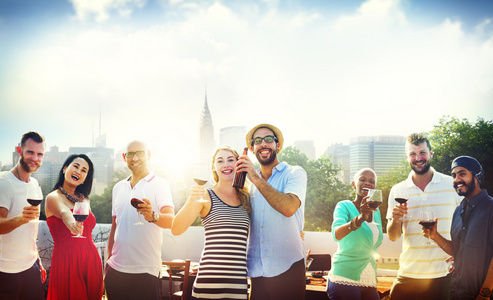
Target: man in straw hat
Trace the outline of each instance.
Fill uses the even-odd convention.
[[[429,236],[448,254],[454,256],[455,261],[450,294],[450,300],[488,299],[492,298],[493,282],[493,197],[489,196],[486,190],[481,189],[484,173],[482,167],[476,159],[468,156],[460,156],[453,160],[451,167],[451,174],[454,179],[453,185],[459,195],[464,196],[464,200],[456,209],[453,216],[451,230],[451,241],[444,238],[436,229],[437,225],[428,230],[423,229],[424,236]]]
[[[251,191],[252,216],[248,250],[248,275],[251,279],[250,300],[288,299],[299,300],[304,298],[306,286],[304,256],[304,244],[299,232],[303,229],[304,217],[304,208],[307,179],[306,171],[298,166],[291,166],[284,162],[279,162],[277,155],[282,149],[284,140],[281,131],[275,126],[268,124],[259,124],[250,130],[246,136],[246,142],[260,164],[260,171],[256,171],[252,162],[246,155],[237,161],[236,171],[246,171],[250,180],[253,184]]]

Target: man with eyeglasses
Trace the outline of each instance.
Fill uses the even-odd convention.
[[[244,156],[237,161],[236,170],[247,172],[249,179],[253,184],[250,194],[252,206],[252,215],[247,257],[248,275],[251,279],[250,300],[257,300],[290,299],[297,300],[304,299],[306,286],[304,258],[305,254],[303,241],[299,233],[303,230],[304,216],[304,207],[306,191],[307,177],[305,170],[298,166],[291,166],[284,162],[279,161],[277,155],[283,147],[283,135],[277,127],[269,124],[258,124],[247,133],[246,140],[247,144],[255,155],[260,165],[258,173],[248,156]]]
[[[117,183],[113,188],[112,207],[112,225],[108,241],[108,258],[106,267],[105,284],[108,299],[160,299],[160,288],[159,273],[161,269],[161,252],[163,233],[161,228],[171,228],[171,224],[174,217],[174,209],[169,185],[167,181],[155,175],[149,168],[149,161],[151,154],[144,142],[134,141],[127,146],[127,152],[122,155],[131,173],[129,177]],[[145,203],[138,204],[138,210],[131,205],[131,198],[136,195]],[[136,223],[140,218],[139,214],[143,216],[147,222],[141,225]]]

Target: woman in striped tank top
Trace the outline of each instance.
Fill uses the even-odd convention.
[[[174,235],[182,234],[193,222],[199,214],[205,229],[205,244],[200,261],[199,270],[193,286],[192,299],[247,299],[247,277],[246,254],[248,231],[250,220],[249,215],[251,211],[248,183],[244,189],[239,189],[232,187],[235,165],[239,157],[238,152],[229,146],[223,146],[216,150],[212,160],[212,173],[214,181],[213,187],[206,190],[203,186],[198,185],[191,188],[190,195],[186,203],[173,220],[172,231]],[[201,197],[207,201],[198,201]]]

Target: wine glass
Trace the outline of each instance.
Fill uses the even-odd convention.
[[[132,189],[131,194],[131,204],[134,208],[138,209],[139,208],[138,205],[140,204],[144,204],[145,202],[141,199],[144,198],[145,198],[145,194],[142,190],[142,195],[138,195],[140,194],[134,189]],[[138,222],[134,223],[133,225],[141,225],[145,224],[141,222],[141,215],[137,210],[138,218]]]
[[[208,181],[208,180],[201,178],[193,178],[194,181],[199,185],[205,185]],[[196,200],[196,202],[203,203],[208,202],[208,200],[204,199],[201,195],[200,199]]]
[[[81,223],[87,219],[89,215],[90,207],[89,202],[87,201],[79,201],[74,204],[73,213],[74,218],[77,222]],[[77,235],[72,237],[77,238],[86,238],[80,234]]]
[[[429,229],[436,224],[435,217],[435,216],[432,210],[424,210],[420,213],[421,215],[419,224],[423,226],[424,228]],[[424,244],[427,245],[434,245],[435,243],[431,241],[430,237],[428,237],[428,241]]]
[[[36,206],[40,205],[43,199],[43,196],[42,191],[40,186],[32,183],[28,185],[27,194],[26,199],[27,197],[27,202],[32,206]],[[38,218],[37,220],[32,220],[29,222],[39,222]]]
[[[395,197],[394,200],[402,205],[406,206],[407,200],[408,202],[409,196],[407,190],[402,190],[398,192]],[[410,219],[411,217],[408,213],[399,220],[404,221],[405,221]]]
[[[367,189],[369,198],[367,200],[368,202],[372,201],[374,202],[368,203],[369,207],[373,208],[374,209],[378,208],[383,202],[382,197],[382,191],[378,189]],[[375,223],[376,225],[375,216],[375,212],[373,212],[373,216],[372,221],[371,223]]]

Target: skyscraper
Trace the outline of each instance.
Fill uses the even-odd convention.
[[[404,157],[405,151],[405,145],[406,137],[402,136],[362,136],[350,139],[350,150],[349,154],[350,160],[350,181],[357,171],[362,168],[371,168],[379,175],[383,175],[397,166],[398,166]]]
[[[314,142],[313,140],[300,140],[294,142],[294,147],[301,151],[303,153],[309,158],[307,159],[313,160],[316,158]]]
[[[351,183],[353,178],[350,178],[350,161],[349,156],[350,146],[341,144],[342,143],[336,143],[338,144],[333,144],[327,148],[325,154],[333,160],[331,161],[335,164],[340,165],[341,169],[339,173],[340,177],[343,178],[346,183]]]
[[[206,93],[205,98],[204,106],[201,114],[199,132],[200,159],[200,163],[208,163],[215,147],[214,133],[214,129],[211,114],[208,106],[207,97]]]

